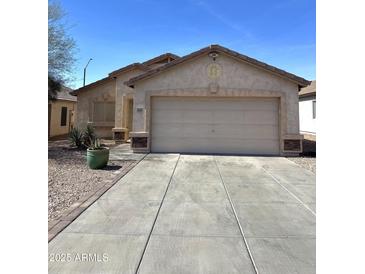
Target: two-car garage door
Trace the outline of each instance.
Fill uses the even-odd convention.
[[[279,155],[279,150],[278,99],[266,98],[204,98],[200,97],[196,98],[192,97],[152,97],[151,152],[213,153],[232,154],[273,155]]]

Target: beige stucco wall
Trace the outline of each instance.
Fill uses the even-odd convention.
[[[114,127],[114,123],[93,123],[93,117],[92,119],[93,111],[93,102],[98,102],[102,101],[109,102],[115,102],[115,79],[111,79],[98,85],[79,92],[77,95],[78,103],[78,108],[77,121],[76,123],[77,127],[84,129],[88,123],[92,123],[98,136],[103,137],[112,138],[112,128]]]
[[[247,96],[256,97],[276,97],[280,98],[280,112],[281,120],[280,129],[282,138],[286,135],[299,135],[298,98],[298,85],[286,79],[243,62],[221,53],[215,62],[219,64],[220,70],[219,77],[213,78],[208,76],[208,66],[214,62],[208,55],[200,56],[193,60],[188,61],[163,72],[151,78],[140,81],[135,84],[135,89],[133,121],[133,132],[142,132],[149,133],[150,121],[150,96],[197,96],[226,97],[243,97]],[[145,108],[141,111],[137,111],[137,108]]]
[[[123,83],[131,78],[143,73],[144,71],[136,69],[121,73],[114,78],[101,83],[93,87],[90,87],[85,90],[79,92],[77,96],[78,98],[78,106],[77,127],[84,128],[89,122],[93,125],[98,136],[109,138],[113,137],[112,129],[123,129],[128,128],[128,124],[127,115],[129,111],[128,106],[128,99],[133,98],[134,89],[130,88]],[[97,101],[115,102],[115,123],[94,123],[92,118],[93,108],[93,102],[99,102]]]
[[[113,131],[123,131],[127,132],[131,130],[127,117],[129,113],[129,100],[133,98],[133,136],[148,136],[150,129],[150,108],[151,96],[193,96],[226,97],[274,97],[280,99],[280,139],[299,137],[298,85],[287,79],[251,65],[221,53],[215,62],[207,55],[203,55],[162,72],[154,77],[137,82],[134,89],[126,86],[124,82],[145,72],[138,69],[134,69],[130,71],[121,73],[114,79],[107,80],[95,86],[80,91],[78,95],[78,105],[77,126],[84,127],[92,121],[93,102],[102,101],[115,102],[115,123],[101,124],[93,123],[97,133],[101,137],[113,137]],[[220,72],[216,77],[209,76],[208,67],[213,63],[219,64]]]
[[[72,117],[70,117],[70,110],[72,110],[74,114],[72,115],[74,115],[73,119],[75,118],[76,112],[76,106],[77,102],[68,101],[62,100],[56,100],[58,101],[53,101],[49,103],[51,106],[50,133],[50,137],[67,134],[69,133],[70,127],[74,121],[71,121]],[[67,119],[66,124],[65,126],[61,126],[61,111],[62,107],[67,107]]]
[[[122,73],[116,77],[116,109],[115,124],[115,128],[128,128],[128,122],[127,118],[129,110],[128,109],[128,99],[133,99],[134,89],[127,86],[123,83],[130,79],[144,73],[144,71],[137,69],[130,70],[132,71]]]

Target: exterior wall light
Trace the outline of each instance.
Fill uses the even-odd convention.
[[[212,51],[214,52],[210,52],[209,55],[213,60],[214,62],[219,55],[218,52]]]

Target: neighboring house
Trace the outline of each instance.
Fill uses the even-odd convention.
[[[300,128],[300,132],[306,136],[304,137],[311,139],[315,139],[316,131],[316,82],[314,79],[308,87],[302,88],[299,92],[299,106]]]
[[[62,87],[61,91],[57,93],[55,100],[49,101],[48,106],[48,137],[52,137],[64,135],[68,134],[74,125],[76,111],[77,97],[70,94],[72,91],[72,89],[66,87]]]
[[[77,125],[83,127],[91,123],[99,136],[112,137],[117,140],[124,141],[130,138],[132,149],[136,152],[171,152],[270,155],[297,154],[302,151],[302,136],[299,131],[298,89],[308,86],[310,82],[302,78],[218,45],[212,45],[182,57],[167,53],[143,63],[135,63],[110,73],[107,77],[72,92],[78,99]]]

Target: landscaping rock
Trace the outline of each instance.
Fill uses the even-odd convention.
[[[292,161],[302,167],[313,172],[314,173],[316,173],[316,158],[314,157],[288,157],[288,159]]]
[[[48,220],[51,221],[57,218],[82,197],[89,196],[101,188],[115,177],[125,165],[131,164],[131,161],[109,161],[105,168],[98,170],[89,169],[86,162],[86,151],[69,147],[69,142],[65,140],[49,142],[48,169]]]

